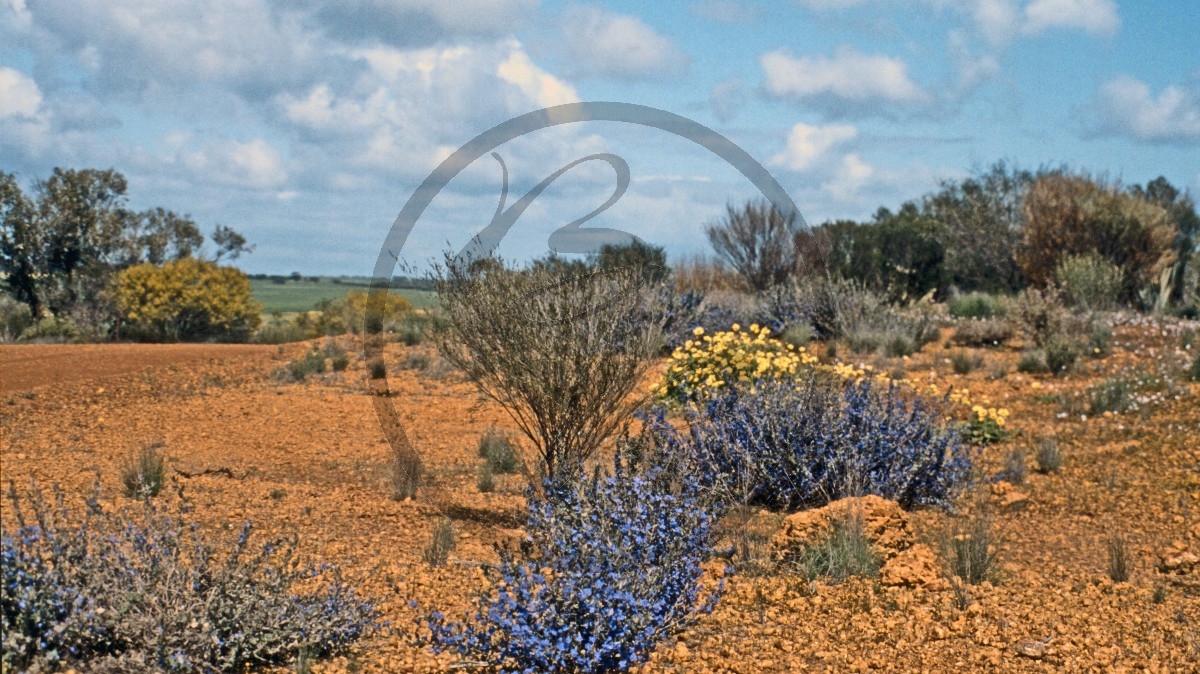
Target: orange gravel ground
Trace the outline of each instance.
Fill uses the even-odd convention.
[[[500,476],[495,494],[480,493],[475,486],[477,437],[492,425],[514,430],[505,413],[444,367],[406,371],[400,366],[417,347],[388,345],[387,362],[396,408],[431,472],[432,482],[414,501],[393,502],[386,486],[388,448],[365,385],[365,365],[360,357],[346,373],[312,377],[303,384],[282,384],[275,372],[308,346],[282,347],[194,345],[0,346],[4,398],[0,406],[0,473],[22,490],[32,476],[41,484],[60,483],[70,494],[85,494],[98,474],[104,500],[124,503],[118,475],[125,458],[148,443],[162,442],[172,467],[168,499],[189,498],[196,518],[213,535],[231,537],[247,518],[265,533],[298,532],[303,552],[338,564],[379,603],[392,628],[364,642],[352,655],[316,666],[318,672],[444,671],[455,662],[411,647],[407,635],[421,611],[437,608],[454,615],[468,609],[471,593],[486,586],[481,565],[498,559],[493,546],[519,535],[522,483],[517,476]],[[647,672],[893,671],[898,672],[1200,671],[1200,569],[1169,575],[1155,569],[1160,552],[1200,549],[1200,385],[1193,383],[1148,413],[1086,419],[1061,413],[1046,394],[1079,391],[1116,369],[1179,357],[1175,329],[1122,327],[1115,352],[1062,379],[1015,373],[1018,349],[980,350],[986,365],[969,376],[953,375],[943,346],[931,344],[910,359],[879,362],[877,367],[904,367],[912,378],[965,385],[1012,410],[1013,439],[985,449],[984,462],[993,473],[1013,447],[1033,448],[1034,438],[1053,434],[1066,452],[1064,470],[1050,475],[1032,474],[1021,490],[1030,498],[1008,509],[986,491],[997,511],[1003,581],[974,588],[969,609],[956,609],[951,592],[879,587],[876,582],[856,580],[811,589],[789,574],[731,576],[717,610],[655,653]],[[442,514],[453,517],[460,539],[449,566],[435,570],[422,563],[421,553]],[[1127,535],[1134,560],[1131,582],[1114,584],[1106,577],[1106,538]],[[943,512],[915,512],[917,529],[931,538],[947,519]],[[1021,655],[1017,642],[1051,639],[1040,660]],[[781,518],[764,512],[752,522],[766,539]],[[993,381],[987,374],[1004,363],[1010,373]]]

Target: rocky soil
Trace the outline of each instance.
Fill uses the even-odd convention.
[[[764,563],[725,578],[726,594],[714,612],[656,651],[645,672],[893,671],[897,672],[1200,671],[1200,384],[1183,382],[1144,396],[1136,411],[1090,416],[1078,397],[1099,381],[1122,372],[1175,372],[1189,355],[1179,347],[1179,325],[1140,321],[1120,325],[1113,354],[1084,362],[1064,378],[1016,373],[1019,345],[978,351],[985,365],[967,376],[953,374],[947,350],[935,343],[910,358],[874,363],[916,381],[964,386],[1012,410],[1009,438],[983,449],[984,474],[995,477],[1014,448],[1024,451],[1029,470],[1024,482],[987,480],[962,504],[963,513],[987,510],[994,517],[1001,574],[995,581],[967,587],[965,597],[947,582],[938,543],[952,516],[934,509],[905,513],[878,499],[864,509],[867,533],[887,561],[879,578],[812,583],[784,568],[768,571]],[[277,371],[307,346],[237,350],[205,346],[185,359],[161,346],[123,346],[120,355],[87,347],[55,347],[71,357],[71,375],[47,366],[35,377],[34,346],[0,346],[4,398],[0,406],[0,473],[22,490],[32,478],[83,495],[98,477],[105,500],[121,502],[120,467],[145,444],[162,443],[170,464],[169,500],[189,498],[197,520],[214,536],[230,536],[248,518],[265,534],[297,532],[304,553],[337,563],[380,604],[391,626],[346,657],[316,666],[320,672],[444,671],[456,663],[413,647],[408,637],[422,611],[436,608],[451,614],[467,611],[472,593],[486,586],[485,567],[498,559],[494,547],[519,537],[523,482],[519,476],[498,476],[495,492],[479,493],[477,440],[488,427],[516,430],[504,413],[436,361],[419,370],[426,347],[388,346],[391,400],[430,471],[430,483],[415,500],[392,500],[387,483],[389,447],[378,423],[361,358],[345,373],[318,375],[303,383],[283,383]],[[751,540],[764,561],[824,526],[820,514],[751,513],[723,525],[727,535]],[[444,514],[453,518],[459,539],[448,566],[432,569],[421,560],[433,528]],[[1124,537],[1133,563],[1129,582],[1114,583],[1108,576],[1108,541]],[[1034,471],[1037,442],[1054,437],[1065,456],[1063,469],[1046,475]]]

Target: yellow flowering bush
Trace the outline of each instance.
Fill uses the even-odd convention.
[[[653,391],[659,398],[679,400],[704,400],[723,388],[740,384],[752,384],[758,380],[796,377],[802,368],[858,385],[868,378],[885,385],[895,382],[888,374],[874,371],[871,365],[836,362],[823,364],[803,347],[797,348],[774,339],[769,328],[755,324],[745,331],[736,323],[728,330],[709,335],[700,327],[694,328],[693,337],[672,353],[663,376]],[[956,387],[946,392],[934,382],[922,386],[905,379],[899,383],[915,392],[945,398],[949,403],[969,411],[964,432],[969,441],[979,444],[999,441],[1004,437],[1010,411],[993,405],[987,396],[974,398],[968,388]],[[936,380],[936,370],[930,376]]]
[[[654,391],[660,398],[702,399],[723,387],[740,383],[750,383],[762,379],[772,379],[793,376],[801,365],[814,365],[818,360],[803,347],[785,344],[772,336],[769,328],[754,323],[747,331],[735,322],[729,330],[707,335],[702,327],[694,328],[693,337],[672,353],[662,380]]]
[[[171,341],[212,338],[235,340],[245,340],[259,324],[261,305],[252,298],[248,277],[238,269],[191,258],[183,258],[160,266],[141,264],[122,270],[115,279],[114,296],[127,333],[150,339]]]

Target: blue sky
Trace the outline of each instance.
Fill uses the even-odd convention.
[[[1200,2],[1085,0],[829,0],[576,3],[532,0],[174,0],[0,0],[0,170],[14,172],[27,186],[56,167],[116,168],[129,177],[132,206],[161,206],[191,215],[206,231],[221,223],[241,230],[258,248],[238,263],[249,272],[369,274],[392,221],[421,180],[453,150],[488,128],[520,114],[558,103],[607,100],[655,106],[712,127],[761,161],[784,186],[809,222],[868,217],[881,205],[892,208],[1001,159],[1024,168],[1066,165],[1134,184],[1163,175],[1175,185],[1200,194]],[[712,154],[668,133],[613,123],[588,121],[535,132],[499,148],[511,174],[509,203],[561,167],[590,153],[613,152],[628,161],[633,179],[624,198],[588,225],[628,231],[681,257],[705,251],[703,224],[720,216],[726,203],[758,195],[749,181]],[[457,249],[490,220],[500,194],[500,166],[486,155],[450,183],[419,222],[400,254],[416,266],[448,247]],[[612,169],[590,161],[565,174],[537,199],[501,245],[500,253],[520,259],[545,253],[550,232],[599,206],[614,189]]]

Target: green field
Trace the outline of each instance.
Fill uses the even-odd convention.
[[[320,277],[316,283],[308,280],[294,281],[290,279],[281,285],[268,279],[250,279],[252,293],[255,299],[263,304],[265,314],[298,312],[313,310],[320,301],[340,298],[352,290],[367,290],[369,282],[369,278],[349,277]],[[426,308],[436,303],[436,295],[432,291],[403,289],[393,289],[388,292],[408,298],[415,308]]]

